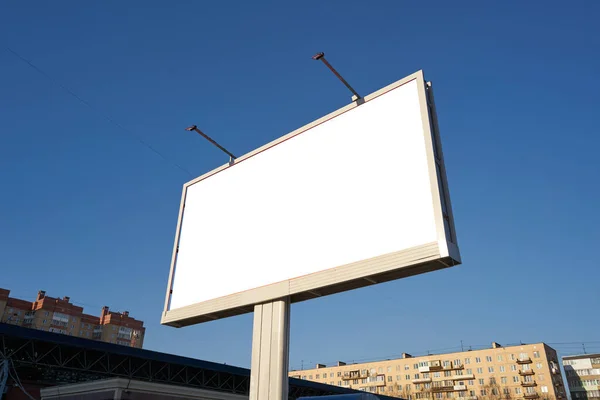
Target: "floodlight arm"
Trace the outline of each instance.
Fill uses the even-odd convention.
[[[230,152],[207,135],[200,130],[198,129],[196,125],[194,125],[187,128],[186,127],[186,131],[195,131],[210,142],[228,155],[229,155],[230,159],[233,160],[237,158],[237,157]]]
[[[353,94],[355,98],[353,98],[353,100],[357,100],[362,98],[361,97],[350,85],[335,69],[325,58],[325,56],[323,52],[321,52],[316,54],[311,58],[314,60],[321,60],[338,78]]]

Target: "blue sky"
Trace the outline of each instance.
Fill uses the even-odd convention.
[[[600,26],[598,2],[376,2],[165,2],[151,1],[82,3],[73,1],[26,3],[3,1],[0,16],[0,210],[1,286],[11,289],[16,296],[32,299],[40,289],[52,296],[68,295],[92,314],[105,305],[147,321],[146,348],[249,367],[252,317],[247,315],[182,329],[159,326],[182,184],[199,175],[226,161],[222,153],[182,128],[195,123],[235,153],[242,154],[348,103],[350,93],[320,64],[309,58],[320,50],[360,93],[368,94],[421,68],[433,80],[463,266],[294,305],[292,309],[291,367],[317,363],[391,357],[405,351],[416,354],[471,345],[542,341],[553,343],[588,342],[586,350],[600,352],[598,311],[600,270],[595,255],[599,241],[598,114]],[[582,346],[562,344],[554,346],[563,353],[579,352]],[[44,76],[7,50],[11,49],[44,71]],[[69,88],[90,105],[83,104],[59,85]]]

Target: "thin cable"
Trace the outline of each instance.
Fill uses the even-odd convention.
[[[34,400],[38,400],[26,391],[18,376],[18,374],[16,368],[12,359],[8,359],[9,361],[9,375],[21,390],[29,399]],[[14,371],[14,376],[11,372],[10,366],[11,364]]]
[[[54,78],[30,61],[25,58],[15,51],[8,47],[5,47],[8,51],[23,62],[27,64],[32,68],[80,102],[112,124],[119,128],[130,135],[143,145],[167,162],[171,163],[191,177],[194,177],[189,171],[174,161],[168,158],[139,136],[116,121],[108,115],[98,110],[91,104]]]

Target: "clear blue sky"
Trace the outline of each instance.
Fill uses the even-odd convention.
[[[10,288],[14,295],[32,299],[41,288],[53,296],[68,295],[92,314],[104,304],[147,321],[146,348],[249,367],[252,318],[248,315],[179,330],[159,326],[182,186],[189,178],[175,163],[197,176],[227,161],[223,154],[183,128],[195,123],[236,153],[244,153],[348,103],[350,94],[322,65],[309,59],[316,51],[325,51],[329,60],[364,95],[422,68],[434,84],[463,266],[295,305],[292,309],[291,366],[295,368],[321,362],[386,357],[406,351],[416,353],[480,344],[544,341],[552,343],[587,341],[589,351],[600,351],[598,310],[600,271],[596,254],[600,243],[598,130],[600,50],[599,2],[319,2],[286,3],[166,1],[46,2],[3,2],[0,14],[0,253],[0,287]],[[7,46],[92,105],[88,107],[7,50]],[[578,352],[579,346],[556,345],[564,353]],[[159,151],[164,159],[140,143],[136,136]],[[124,128],[108,122],[105,114]]]

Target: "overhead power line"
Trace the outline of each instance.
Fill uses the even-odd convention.
[[[70,89],[52,76],[12,49],[6,46],[7,51],[20,60],[28,65],[47,79],[83,104],[110,123],[114,125],[137,140],[141,144],[146,147],[167,162],[172,164],[179,169],[191,177],[194,177],[188,170],[163,154],[142,138],[137,134],[122,125],[107,114],[99,110],[86,100]]]

